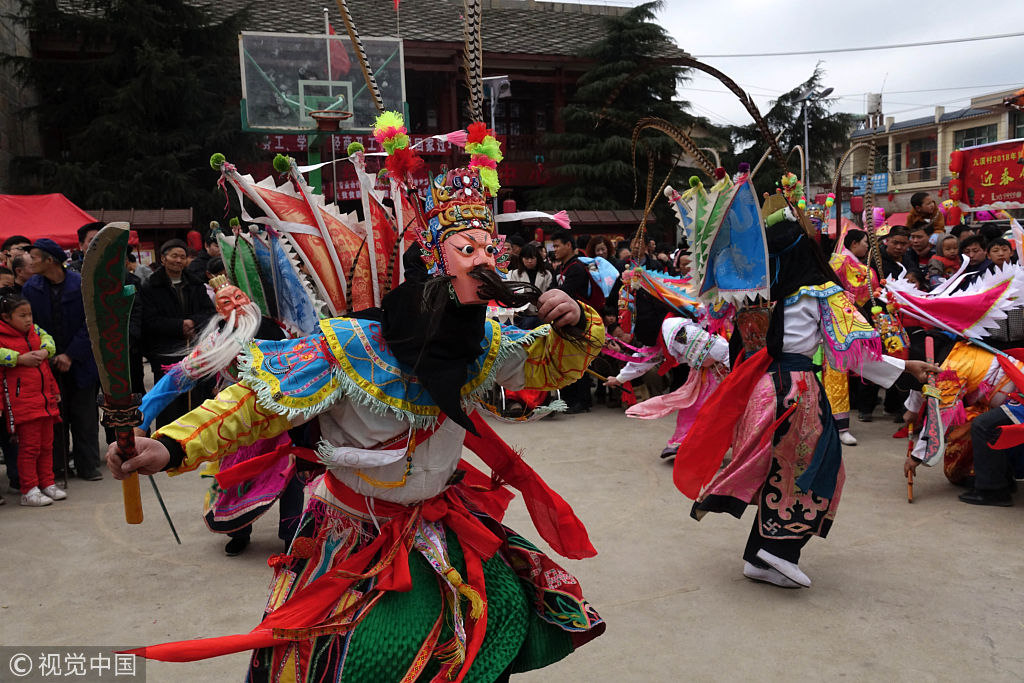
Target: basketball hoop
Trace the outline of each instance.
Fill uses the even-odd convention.
[[[326,109],[312,111],[308,113],[316,122],[317,130],[323,132],[335,132],[339,131],[341,122],[352,117],[352,112]]]

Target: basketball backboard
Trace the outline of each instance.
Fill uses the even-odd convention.
[[[243,130],[255,132],[300,132],[316,130],[316,124],[309,112],[318,110],[335,109],[351,112],[353,116],[342,124],[344,130],[359,131],[371,129],[378,113],[353,48],[347,36],[340,35],[243,32],[239,39],[242,97]],[[404,62],[401,39],[392,38],[362,38],[370,69],[374,75],[382,96],[385,109],[402,111],[405,99]]]

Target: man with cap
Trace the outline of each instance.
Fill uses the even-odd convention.
[[[98,431],[99,416],[96,398],[100,386],[87,327],[81,289],[81,274],[65,269],[66,253],[56,242],[46,237],[35,241],[29,249],[28,270],[32,275],[24,284],[22,294],[31,304],[34,321],[53,336],[57,352],[51,361],[61,394],[64,425],[60,425],[56,443],[65,443],[64,424],[70,428],[74,459],[79,477],[89,481],[100,481]],[[55,461],[55,471],[64,465]]]
[[[161,268],[157,268],[140,289],[140,301],[143,351],[150,362],[156,381],[164,375],[163,367],[175,364],[188,354],[198,332],[202,330],[215,314],[215,308],[206,291],[205,281],[187,270],[187,246],[182,240],[172,239],[162,244],[159,251]],[[212,388],[209,383],[202,383],[192,393],[177,398],[157,418],[158,424],[164,424],[187,412],[207,398]]]

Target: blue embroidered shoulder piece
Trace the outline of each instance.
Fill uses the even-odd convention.
[[[441,412],[409,369],[394,357],[383,338],[380,322],[351,318],[334,318],[320,321],[320,333],[293,340],[254,342],[241,360],[242,380],[257,392],[260,404],[291,419],[300,415],[307,419],[325,410],[343,397],[368,407],[378,414],[390,414],[419,428],[435,422]],[[486,320],[486,327],[479,354],[470,367],[461,392],[464,399],[493,385],[496,368],[515,348],[526,345],[547,331],[525,331]]]

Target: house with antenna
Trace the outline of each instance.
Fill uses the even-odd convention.
[[[944,107],[937,106],[932,115],[900,121],[881,114],[881,97],[869,98],[869,113],[862,127],[851,133],[851,144],[874,141],[876,145],[876,159],[872,186],[875,206],[881,206],[890,214],[909,210],[910,195],[922,191],[930,193],[940,202],[948,197],[947,189],[951,176],[948,166],[951,153],[958,149],[997,142],[1024,138],[1024,112],[1013,103],[1020,98],[1020,88],[975,96],[966,108],[947,112]],[[868,183],[866,172],[868,153],[866,147],[854,153],[840,184],[854,188],[853,197],[863,197]]]

